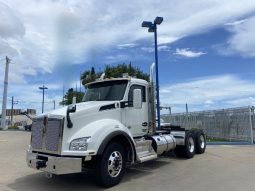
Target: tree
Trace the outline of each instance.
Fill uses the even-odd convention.
[[[121,76],[125,73],[128,73],[129,76],[136,77],[140,79],[149,80],[149,76],[148,74],[141,71],[138,67],[133,67],[130,62],[129,65],[126,65],[125,63],[114,66],[107,65],[105,69],[105,76],[106,78],[115,77],[113,78],[123,77]]]
[[[115,78],[122,77],[122,76],[124,73],[128,73],[129,76],[135,77],[149,81],[149,76],[148,74],[143,72],[137,67],[133,67],[130,62],[128,65],[124,63],[119,65],[115,66],[106,65],[104,72],[105,73],[105,78],[111,78],[111,77]],[[81,76],[82,84],[84,85],[90,82],[92,82],[99,78],[102,74],[103,72],[96,72],[94,67],[92,67],[91,70],[87,70],[83,72]]]
[[[72,89],[74,88],[70,88],[67,92],[64,97],[64,101],[60,102],[60,105],[68,105],[72,104],[73,97],[76,96],[76,101],[77,103],[81,102],[84,95],[84,93],[82,92],[77,92]]]
[[[97,72],[96,73],[94,67],[92,67],[91,70],[87,70],[82,73],[81,76],[82,84],[84,85],[90,82],[92,82],[96,80],[96,79],[100,77],[101,73]]]

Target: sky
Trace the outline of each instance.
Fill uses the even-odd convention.
[[[240,107],[251,105],[255,105],[255,74],[255,1],[249,0],[193,0],[162,0],[130,1],[103,0],[99,1],[93,0],[59,0],[0,0],[0,107],[2,107],[2,98],[5,63],[5,55],[11,59],[9,70],[8,103],[6,107],[10,108],[12,95],[15,102],[14,108],[24,109],[29,108],[37,109],[37,113],[41,113],[42,91],[37,88],[43,85],[49,88],[45,91],[45,112],[54,108],[54,99],[58,108],[64,92],[71,88],[80,90],[80,84],[79,79],[80,73],[93,67],[98,71],[102,71],[106,65],[116,65],[122,63],[131,63],[149,74],[149,67],[154,61],[154,40],[153,33],[149,33],[146,28],[141,27],[142,21],[153,21],[156,16],[161,16],[165,19],[158,27],[158,45],[159,67],[160,99],[163,106],[170,106],[173,112],[184,112],[186,102],[190,111],[196,111]]]

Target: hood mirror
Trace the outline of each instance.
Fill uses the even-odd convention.
[[[76,112],[76,105],[74,104],[70,105],[69,105],[67,109],[67,112],[72,113]]]
[[[76,112],[76,106],[74,103],[73,105],[69,105],[67,109],[67,126],[68,128],[72,128],[73,126],[73,124],[70,118],[70,113],[72,113]]]

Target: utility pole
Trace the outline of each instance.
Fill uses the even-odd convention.
[[[14,99],[12,95],[12,101],[11,114],[11,126],[13,126],[13,111]]]
[[[81,92],[81,70],[80,73],[80,80],[79,78],[80,84],[80,94]]]
[[[62,102],[63,104],[62,104],[64,108],[65,104],[64,106],[64,84],[63,85],[63,96],[62,100],[63,98]]]
[[[17,104],[18,102],[19,101],[14,102],[14,97],[12,95],[12,100],[11,113],[11,126],[13,126],[13,110],[14,104]]]
[[[2,108],[1,129],[4,129],[2,130],[6,129],[6,113],[7,97],[8,82],[8,78],[9,66],[10,60],[6,55],[6,64],[5,71],[4,84],[3,99]]]
[[[39,87],[39,89],[43,90],[43,94],[42,107],[42,114],[44,111],[44,93],[45,89],[49,89],[47,87],[43,85],[42,87]]]

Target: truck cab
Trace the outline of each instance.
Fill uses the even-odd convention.
[[[109,110],[113,110],[111,118],[118,116],[117,120],[121,122],[125,126],[128,128],[133,138],[145,135],[148,131],[149,118],[148,107],[149,98],[148,95],[149,83],[144,80],[132,78],[121,78],[119,79],[110,79],[98,82],[91,83],[87,85],[87,92],[85,95],[83,100],[86,102],[93,101],[109,101],[109,103],[101,108],[100,113],[109,114]],[[139,104],[134,105],[134,90],[139,90],[140,98]],[[101,111],[107,110],[104,112]]]
[[[86,85],[86,93],[81,103],[74,104],[49,112],[40,115],[33,119],[32,127],[31,142],[27,151],[27,162],[28,166],[35,169],[44,171],[49,174],[54,174],[58,175],[72,173],[82,172],[87,168],[94,168],[102,185],[106,187],[114,186],[119,183],[125,171],[126,166],[147,161],[156,159],[164,153],[175,150],[177,155],[184,156],[191,159],[195,153],[204,153],[206,145],[204,133],[201,131],[191,132],[181,128],[172,130],[169,128],[160,129],[155,127],[154,94],[153,82],[148,82],[141,79],[127,77],[125,78],[115,78],[99,80]]]

